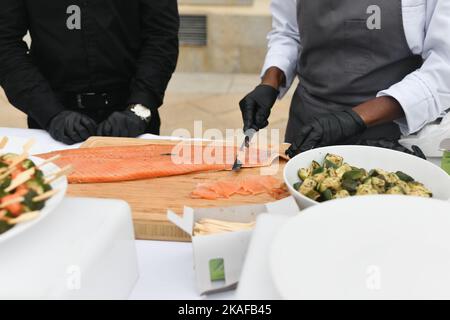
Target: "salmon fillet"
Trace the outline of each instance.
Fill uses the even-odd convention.
[[[61,168],[71,164],[74,168],[74,172],[68,176],[69,183],[97,183],[129,181],[187,174],[196,172],[230,170],[238,151],[236,147],[224,146],[209,146],[188,144],[176,145],[148,144],[150,145],[130,146],[102,147],[57,151],[36,156],[45,159],[49,159],[56,155],[60,155],[59,159],[53,162]],[[269,164],[274,155],[268,151],[254,149],[245,156],[244,167],[257,167]]]
[[[236,194],[249,196],[266,193],[273,197],[275,199],[281,199],[289,195],[288,194],[283,182],[276,178],[271,176],[249,176],[241,179],[234,179],[220,180],[208,183],[202,183],[198,184],[191,194],[191,197],[197,199],[216,200],[222,198],[228,198]]]

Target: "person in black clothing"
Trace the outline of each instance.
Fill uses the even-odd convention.
[[[27,114],[29,128],[47,129],[53,138],[68,144],[80,142],[93,135],[134,137],[146,133],[159,134],[160,124],[158,108],[162,105],[165,91],[176,66],[178,55],[178,40],[179,20],[177,0],[2,0],[0,6],[0,83],[11,103]],[[30,31],[32,43],[30,50],[22,39]]]

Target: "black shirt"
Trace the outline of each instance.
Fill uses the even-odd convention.
[[[162,105],[164,94],[171,76],[175,69],[178,56],[178,40],[179,18],[176,0],[0,0],[0,81],[11,103],[26,113],[44,128],[51,118],[64,109],[54,93],[59,92],[84,93],[112,91],[119,88],[130,88],[129,104],[140,103],[154,110]],[[30,50],[22,40],[28,30],[31,34],[32,44]]]

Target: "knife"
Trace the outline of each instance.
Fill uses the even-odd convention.
[[[243,153],[245,158],[245,154],[244,150],[248,149],[250,145],[250,143],[257,131],[253,129],[251,129],[246,131],[244,140],[239,151],[238,152],[236,156],[236,158],[232,168],[232,171],[236,171],[235,172],[239,171],[242,167],[244,163],[239,159],[242,155]]]
[[[450,137],[449,139],[445,139],[441,142],[440,147],[441,150],[444,151],[450,151]]]

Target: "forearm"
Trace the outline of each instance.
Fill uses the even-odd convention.
[[[41,127],[46,128],[52,118],[63,110],[64,108],[55,96],[50,85],[30,59],[26,53],[27,48],[23,46],[19,38],[16,44],[3,42],[0,38],[0,71],[2,78],[0,84],[3,88],[7,97],[12,105],[19,109],[38,122]]]
[[[279,98],[282,98],[290,88],[297,74],[297,64],[300,48],[300,36],[296,12],[297,4],[297,0],[272,0],[270,8],[272,16],[272,29],[268,36],[268,50],[261,73],[261,78],[265,78],[263,83],[275,87],[279,92]],[[279,69],[274,71],[268,69]],[[274,79],[269,78],[274,75]]]
[[[260,84],[271,86],[277,90],[279,90],[281,86],[285,85],[286,79],[283,71],[276,67],[272,67],[267,70],[262,79],[262,83]]]
[[[399,102],[395,99],[391,97],[383,96],[385,97],[379,97],[372,100],[366,102],[358,106],[353,109],[363,120],[368,127],[370,127],[394,121],[404,117],[404,112]]]

